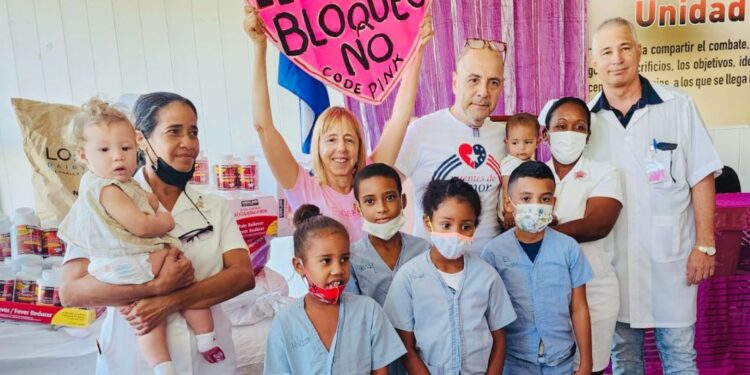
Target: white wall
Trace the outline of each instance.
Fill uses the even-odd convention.
[[[61,103],[79,104],[96,94],[115,101],[122,93],[140,93],[159,90],[175,91],[193,100],[198,107],[202,147],[211,159],[223,152],[260,154],[259,144],[251,127],[249,76],[250,47],[241,27],[244,0],[0,0],[0,208],[7,213],[20,206],[33,206],[30,166],[23,151],[21,134],[10,104],[11,96]],[[737,170],[745,190],[750,190],[750,147],[740,145],[750,145],[750,126],[711,128],[712,135],[724,162]],[[271,96],[276,123],[294,151],[299,150],[298,103],[297,98],[272,83]],[[276,82],[277,50],[269,48],[268,65],[271,82]],[[270,174],[261,175],[262,187],[266,192],[276,192]],[[332,103],[341,105],[344,101],[340,94],[331,93]]]
[[[160,90],[173,91],[190,98],[198,108],[202,148],[211,159],[224,152],[260,154],[260,146],[251,125],[250,45],[242,29],[244,0],[0,0],[0,208],[8,214],[17,207],[33,205],[30,166],[24,153],[20,130],[10,103],[10,97],[22,97],[37,100],[78,105],[96,94],[113,101],[124,93],[141,93]],[[273,110],[277,125],[294,152],[300,149],[298,98],[275,85],[278,51],[269,47],[268,62]],[[343,96],[330,92],[332,104],[343,105]],[[264,190],[275,193],[271,178],[265,178]]]
[[[750,125],[737,125],[733,126],[709,127],[709,131],[721,159],[724,164],[734,169],[737,173],[739,177],[743,192],[750,192]]]

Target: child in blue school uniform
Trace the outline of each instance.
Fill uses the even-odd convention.
[[[432,248],[414,258],[402,267],[395,276],[385,302],[384,308],[408,350],[402,361],[410,374],[500,374],[504,363],[505,339],[503,328],[516,318],[503,282],[494,270],[479,258],[468,253],[481,211],[481,200],[472,186],[457,178],[449,180],[434,180],[429,183],[423,197],[424,225],[430,232]]]
[[[388,374],[387,366],[401,357],[406,351],[396,332],[378,304],[370,298],[343,292],[349,278],[350,267],[349,263],[350,249],[349,237],[343,225],[331,218],[321,215],[317,206],[303,205],[295,212],[294,223],[296,227],[293,238],[294,250],[293,267],[308,283],[308,294],[278,313],[272,322],[268,338],[264,366],[264,374]]]
[[[394,275],[403,265],[416,256],[430,249],[430,243],[420,238],[399,231],[406,222],[403,210],[407,204],[405,195],[402,194],[402,183],[397,171],[386,164],[376,163],[367,166],[357,173],[354,179],[353,188],[357,209],[363,217],[363,231],[368,235],[351,246],[351,276],[345,291],[371,297],[382,306],[384,303]]]
[[[351,246],[351,275],[345,291],[371,297],[382,306],[384,303],[393,278],[397,271],[412,258],[430,249],[431,244],[423,239],[400,232],[406,221],[403,210],[406,206],[406,197],[402,193],[402,183],[397,171],[386,164],[376,163],[367,166],[356,174],[353,183],[353,193],[357,201],[356,206],[363,219],[362,229],[367,235]],[[405,369],[399,360],[387,367],[390,375],[406,374]]]
[[[509,179],[509,199],[505,208],[514,215],[516,226],[490,241],[483,251],[481,257],[497,270],[505,283],[518,318],[506,328],[507,340],[504,374],[521,375],[573,374],[574,370],[574,355],[577,349],[580,354],[581,362],[576,374],[591,374],[592,362],[590,320],[586,298],[585,283],[591,279],[593,274],[579,245],[573,238],[547,227],[553,220],[552,211],[555,201],[555,182],[553,173],[543,162],[527,161],[514,170]]]

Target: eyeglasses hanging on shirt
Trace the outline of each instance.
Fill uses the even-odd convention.
[[[197,239],[201,240],[206,238],[213,233],[213,226],[200,209],[194,202],[184,189],[182,192],[187,198],[200,215],[205,221],[207,225],[204,227],[191,230],[179,236],[178,238],[184,246],[188,244],[197,238]]]

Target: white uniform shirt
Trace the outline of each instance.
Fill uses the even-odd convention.
[[[600,371],[607,367],[610,359],[610,348],[618,314],[620,302],[618,282],[613,266],[615,247],[613,231],[609,232],[605,237],[595,241],[579,243],[594,274],[594,278],[586,283],[586,295],[589,308],[591,327],[593,371]],[[556,201],[554,212],[560,223],[582,219],[585,215],[588,199],[595,197],[612,198],[622,203],[622,187],[618,171],[611,164],[590,160],[582,156],[561,181],[555,172],[553,159],[547,163],[555,174],[556,188]],[[580,363],[580,353],[576,353],[575,360],[576,365]]]
[[[686,327],[695,323],[697,286],[688,286],[686,274],[687,260],[695,240],[695,225],[690,188],[712,173],[720,173],[722,164],[692,99],[680,90],[654,82],[653,87],[664,103],[649,105],[636,110],[625,129],[610,109],[592,113],[592,133],[586,155],[594,160],[607,161],[614,165],[623,176],[624,206],[614,230],[616,251],[614,263],[620,284],[621,307],[618,321],[630,323],[633,328],[658,327],[663,328]],[[664,182],[649,184],[646,177],[646,160],[654,141],[678,144],[674,152],[656,150],[654,158],[665,165],[668,173]],[[601,93],[588,104],[592,107],[599,100]]]
[[[223,253],[235,249],[247,249],[233,215],[229,210],[225,200],[217,196],[198,192],[187,184],[186,191],[195,202],[214,227],[214,231],[200,236],[182,248],[194,267],[196,280],[200,281],[216,274],[223,269]],[[167,317],[167,328],[169,352],[179,374],[230,374],[235,372],[235,361],[234,346],[231,334],[231,324],[218,304],[211,308],[214,324],[216,339],[226,356],[226,360],[217,364],[209,364],[197,350],[195,338],[183,317],[178,312]],[[153,374],[152,370],[142,355],[134,334],[134,330],[116,309],[108,308],[99,339],[102,353],[97,360],[97,374]],[[172,211],[176,224],[170,234],[176,237],[195,229],[208,225],[185,196],[181,193]],[[67,248],[66,261],[81,258],[90,258],[85,249]],[[152,188],[146,183],[142,168],[134,177],[149,193]]]
[[[555,174],[556,188],[555,194],[556,200],[554,212],[560,223],[564,223],[584,218],[588,198],[598,197],[611,198],[623,203],[622,190],[618,172],[611,164],[590,160],[582,156],[564,178],[561,180],[555,172],[552,158],[547,164]],[[607,236],[599,240],[582,243],[580,245],[596,277],[600,277],[612,271],[615,247],[613,235],[611,231]]]
[[[478,255],[486,243],[500,232],[497,216],[497,205],[501,182],[499,163],[507,153],[504,142],[505,134],[504,125],[486,121],[480,128],[474,129],[461,122],[452,115],[449,109],[444,109],[415,120],[408,128],[396,165],[400,172],[409,178],[413,187],[414,235],[430,241],[429,234],[422,224],[422,198],[428,184],[434,179],[445,180],[458,177],[473,186],[481,198],[482,208],[479,225],[476,230],[471,251]]]

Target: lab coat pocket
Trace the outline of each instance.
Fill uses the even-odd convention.
[[[648,251],[651,256],[652,260],[658,263],[668,263],[683,260],[689,255],[689,251],[684,251],[682,244],[681,231],[684,224],[681,219],[683,215],[668,215],[666,216],[653,216],[652,221],[652,235],[651,242],[652,248]]]
[[[668,151],[658,151],[655,156],[654,161],[664,169],[664,177],[662,181],[657,183],[652,184],[653,188],[660,191],[668,191],[675,187],[675,183],[674,176],[672,171],[673,165],[672,157],[673,157],[672,153]]]

